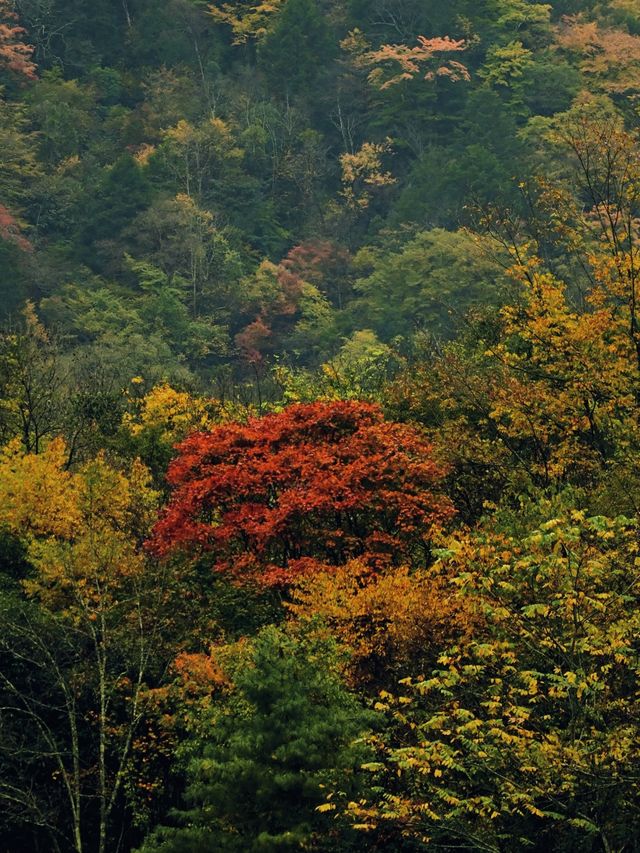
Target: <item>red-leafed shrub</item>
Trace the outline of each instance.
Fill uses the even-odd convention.
[[[209,433],[195,434],[182,443],[167,475],[174,494],[156,527],[149,547],[160,556],[180,550],[212,554],[214,569],[270,585],[286,583],[303,573],[359,557],[373,569],[392,564],[425,562],[434,528],[447,521],[455,512],[449,500],[437,488],[445,472],[432,458],[430,443],[412,426],[385,422],[379,407],[355,401],[290,406],[285,411],[241,424],[221,425]]]
[[[13,243],[25,252],[32,251],[32,246],[28,240],[23,236],[19,222],[4,205],[0,202],[0,240]]]

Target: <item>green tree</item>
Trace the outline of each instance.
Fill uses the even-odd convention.
[[[41,159],[51,166],[64,159],[84,154],[97,128],[96,103],[96,94],[92,87],[84,85],[75,80],[64,80],[60,70],[45,72],[43,77],[30,93],[28,99],[29,116],[37,131],[37,137]]]
[[[308,93],[315,83],[334,51],[330,30],[325,17],[318,7],[316,0],[288,0],[282,11],[277,16],[273,25],[260,44],[258,53],[259,67],[263,69],[271,86],[281,96],[292,94]]]
[[[399,336],[409,337],[414,332],[424,330],[441,337],[449,337],[464,324],[465,315],[475,308],[497,306],[504,297],[505,278],[497,258],[498,250],[489,239],[483,240],[464,230],[454,232],[435,229],[420,232],[410,240],[391,251],[364,247],[356,258],[356,268],[365,273],[354,283],[358,296],[349,309],[358,322],[375,330],[380,338],[387,341]]]
[[[208,717],[198,721],[196,742],[185,747],[190,756],[187,796],[192,808],[177,815],[181,828],[161,828],[144,844],[143,852],[173,853],[234,851],[238,853],[304,850],[340,850],[348,841],[348,831],[335,820],[331,807],[323,807],[332,782],[354,797],[359,781],[358,767],[364,757],[362,745],[355,741],[371,725],[372,717],[342,685],[336,672],[335,655],[330,641],[313,639],[293,639],[273,626],[265,628],[247,648],[241,644],[230,662],[231,690],[225,701],[214,703]]]
[[[93,267],[103,268],[112,253],[108,247],[110,241],[117,240],[126,226],[130,224],[138,213],[149,204],[151,190],[147,177],[143,169],[130,154],[124,154],[102,174],[95,191],[82,201],[87,207],[86,216],[81,219],[79,246],[82,257]],[[122,249],[116,250],[116,255],[122,255]],[[99,250],[97,256],[96,246]]]

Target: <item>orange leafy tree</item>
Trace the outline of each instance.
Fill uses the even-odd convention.
[[[18,19],[13,9],[13,4],[5,0],[0,0],[0,71],[5,69],[23,78],[34,79],[36,75],[36,67],[32,60],[33,48],[22,41],[26,31],[17,23]]]
[[[240,424],[223,425],[208,433],[193,435],[179,446],[179,455],[169,468],[168,479],[174,494],[155,530],[149,547],[159,555],[182,551],[212,554],[214,569],[270,586],[286,584],[305,573],[309,573],[359,557],[373,570],[399,562],[426,563],[433,532],[454,515],[449,500],[437,490],[445,472],[432,458],[430,444],[415,427],[385,422],[379,407],[359,402],[338,402],[291,406],[282,412]]]
[[[559,49],[577,60],[580,69],[588,82],[590,91],[600,90],[612,95],[624,95],[636,97],[640,86],[640,37],[621,29],[603,26],[594,21],[586,21],[578,17],[568,17],[563,19],[558,29],[556,44]]]
[[[0,239],[8,242],[12,242],[24,251],[31,251],[33,247],[29,241],[23,236],[21,223],[11,212],[7,207],[0,203]]]
[[[360,31],[354,29],[342,43],[342,47],[353,55],[356,67],[371,69],[367,78],[371,84],[383,90],[401,82],[414,79],[417,75],[422,74],[425,80],[431,81],[438,77],[447,77],[455,82],[470,79],[470,74],[465,65],[456,60],[442,58],[443,54],[465,51],[468,43],[464,40],[454,40],[447,36],[428,39],[424,36],[419,36],[417,45],[413,46],[402,44],[384,44],[372,51]]]

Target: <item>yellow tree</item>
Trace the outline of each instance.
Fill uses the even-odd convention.
[[[512,276],[521,286],[522,299],[503,310],[503,340],[490,353],[506,372],[504,381],[496,385],[490,419],[514,441],[524,436],[537,447],[537,472],[547,483],[616,464],[629,465],[640,447],[636,419],[637,402],[640,391],[640,328],[637,316],[639,273],[637,206],[640,195],[640,152],[636,135],[625,130],[620,117],[589,98],[548,128],[547,141],[563,159],[569,155],[569,168],[554,181],[540,180],[540,207],[556,251],[572,257],[574,270],[581,266],[583,273],[580,279],[569,268],[567,277],[544,260],[541,239],[512,246]]]
[[[122,418],[120,437],[128,455],[139,456],[149,468],[157,483],[163,483],[168,465],[174,453],[174,447],[191,433],[208,431],[216,424],[231,418],[232,414],[225,411],[225,407],[217,400],[195,396],[186,391],[179,391],[165,382],[155,386],[144,392],[144,380],[140,377],[134,377],[128,397],[128,410]]]
[[[419,416],[429,418],[447,459],[459,472],[476,472],[467,494],[479,485],[481,495],[494,477],[498,493],[507,480],[519,491],[528,483],[557,487],[567,482],[604,490],[617,489],[618,508],[633,507],[633,478],[640,449],[636,407],[640,396],[640,327],[638,315],[639,270],[637,209],[640,189],[640,156],[636,134],[627,131],[612,108],[590,98],[556,120],[541,123],[539,141],[549,175],[537,179],[534,197],[527,197],[534,210],[531,222],[520,222],[505,215],[485,220],[494,238],[499,238],[510,256],[508,272],[514,286],[511,301],[493,319],[470,317],[467,339],[430,356],[429,362],[406,376],[397,386],[397,404],[414,409]]]
[[[285,0],[265,0],[265,2],[214,2],[209,7],[209,11],[214,19],[231,27],[234,36],[233,43],[237,45],[246,43],[251,40],[259,40],[266,35],[270,21],[283,7]]]
[[[392,152],[392,140],[388,138],[382,143],[365,142],[356,153],[344,153],[340,155],[343,188],[341,193],[349,208],[362,209],[368,207],[374,191],[395,184],[395,179],[390,172],[384,170],[382,158]]]
[[[187,392],[176,390],[166,382],[153,387],[141,397],[132,399],[132,410],[124,414],[123,426],[133,436],[138,437],[148,432],[157,434],[162,442],[172,445],[185,438],[191,432],[208,430],[219,418],[219,404],[213,400],[195,397]],[[142,380],[137,376],[132,383],[137,386]]]
[[[181,203],[185,209],[189,199],[194,198],[199,204],[206,195],[212,180],[222,180],[241,163],[245,152],[236,145],[231,127],[220,118],[211,118],[198,125],[194,125],[183,119],[174,126],[165,131],[162,143],[152,154],[172,176],[180,188]],[[199,228],[207,224],[201,221]]]
[[[49,770],[47,788],[58,790],[58,809],[49,822],[53,837],[67,834],[74,851],[107,850],[116,813],[122,809],[135,735],[142,718],[142,694],[163,643],[167,620],[162,618],[168,595],[167,578],[149,565],[141,548],[156,509],[157,495],[150,486],[150,474],[136,461],[126,475],[99,456],[75,472],[66,471],[67,450],[61,440],[54,440],[37,456],[24,453],[16,443],[8,446],[0,458],[0,524],[5,532],[23,541],[31,569],[21,582],[22,592],[0,597],[2,613],[0,690],[4,701],[0,715],[6,731],[28,731],[32,746],[29,755]],[[1,749],[19,763],[30,759],[16,749],[16,739],[8,738]],[[0,791],[20,789],[21,778],[4,779]]]
[[[637,575],[638,525],[627,518],[589,517],[563,500],[488,519],[476,532],[457,536],[445,545],[439,566],[450,584],[450,596],[461,596],[483,611],[484,621],[470,641],[454,644],[440,654],[437,666],[402,681],[399,689],[381,694],[377,708],[388,716],[389,729],[374,740],[379,759],[366,767],[373,777],[370,796],[347,807],[362,829],[392,828],[426,845],[492,851],[527,847],[535,834],[542,849],[589,849],[620,850],[638,843],[637,802],[640,791],[640,734],[636,712],[639,665],[636,640],[640,621]]]

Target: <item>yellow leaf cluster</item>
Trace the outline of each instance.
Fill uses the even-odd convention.
[[[383,170],[382,159],[385,154],[389,154],[392,149],[392,140],[388,138],[382,143],[365,142],[356,153],[343,153],[340,157],[343,187],[342,194],[349,207],[364,209],[369,205],[371,198],[371,190],[393,185],[395,180],[391,173]]]
[[[372,575],[368,568],[356,561],[341,567],[301,580],[295,589],[288,607],[295,620],[304,624],[318,620],[349,651],[351,679],[365,683],[381,676],[382,672],[396,672],[411,663],[436,658],[445,643],[470,635],[476,618],[442,577],[426,572],[411,572],[406,568],[393,569],[382,575]]]
[[[266,33],[270,22],[274,15],[281,10],[285,0],[269,0],[269,2],[245,3],[239,2],[233,3],[221,2],[212,3],[209,7],[209,11],[214,19],[231,27],[234,34],[234,45],[244,44],[250,40],[260,40]]]
[[[499,522],[454,538],[441,559],[449,574],[485,614],[485,625],[477,625],[471,640],[444,649],[430,675],[403,679],[398,690],[381,692],[377,709],[389,718],[386,733],[370,738],[378,760],[366,766],[385,795],[347,808],[354,818],[371,826],[398,823],[410,837],[443,832],[445,838],[485,826],[487,849],[494,849],[492,831],[485,821],[501,816],[503,826],[524,813],[551,820],[572,818],[575,801],[583,802],[586,813],[597,800],[599,786],[614,787],[624,778],[624,801],[631,806],[640,794],[640,781],[635,770],[640,759],[638,725],[634,709],[640,665],[634,647],[640,624],[637,578],[638,526],[627,519],[596,517],[549,504],[545,511],[560,510],[527,534],[506,532]],[[402,798],[392,795],[400,776]]]
[[[0,526],[16,535],[30,537],[41,535],[71,538],[80,524],[79,498],[80,494],[79,481],[66,469],[67,459],[67,450],[63,439],[55,439],[39,454],[25,454],[18,439],[11,442],[0,451]]]
[[[132,400],[132,411],[125,413],[122,426],[133,436],[139,436],[146,432],[153,432],[158,435],[162,441],[173,444],[195,431],[207,431],[219,418],[215,402],[196,397],[186,392],[179,392],[166,383],[154,387],[140,399]]]
[[[39,454],[26,454],[15,442],[5,448],[0,457],[0,525],[25,543],[29,559],[36,571],[24,584],[26,591],[48,608],[75,622],[97,619],[99,613],[117,606],[126,587],[142,575],[146,567],[140,544],[148,535],[156,512],[159,495],[152,489],[149,471],[138,461],[132,463],[128,476],[110,465],[102,454],[76,471],[67,469],[68,454],[63,440],[55,439]]]

